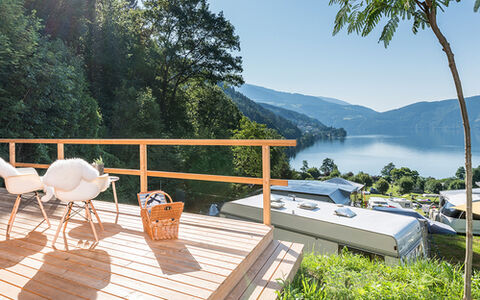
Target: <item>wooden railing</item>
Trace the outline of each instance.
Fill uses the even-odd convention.
[[[156,177],[180,179],[235,183],[263,185],[263,220],[264,224],[271,225],[270,210],[270,185],[277,185],[285,186],[288,184],[287,180],[277,179],[271,179],[270,158],[270,147],[275,146],[296,146],[296,140],[243,140],[225,139],[221,140],[207,139],[0,139],[0,143],[9,143],[9,159],[11,164],[16,167],[48,168],[49,164],[41,164],[20,162],[16,162],[15,153],[15,144],[57,144],[57,159],[65,159],[64,144],[97,145],[135,145],[139,146],[139,169],[131,169],[105,168],[105,172],[113,174],[130,175],[140,176],[140,188],[142,193],[148,190],[148,177]],[[148,170],[147,147],[155,145],[196,146],[255,146],[262,147],[262,178],[200,174],[171,172]]]

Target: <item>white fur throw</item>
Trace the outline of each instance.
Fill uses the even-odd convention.
[[[75,159],[58,160],[53,163],[48,169],[46,173],[43,177],[43,182],[45,186],[49,186],[64,191],[70,191],[76,188],[80,183],[82,179],[86,181],[94,181],[99,175],[98,171],[92,166],[82,159],[74,158]]]
[[[1,158],[0,159],[0,176],[4,178],[12,176],[15,176],[20,174],[13,166]]]

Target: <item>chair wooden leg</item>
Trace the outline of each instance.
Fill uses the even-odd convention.
[[[70,216],[72,210],[73,204],[73,202],[71,202],[68,204],[68,208],[67,213],[65,218],[65,222],[63,228],[63,232],[65,232]]]
[[[35,192],[36,197],[43,216],[49,228],[51,225],[49,221],[49,219],[44,209],[44,207],[39,197],[38,192]]]
[[[58,226],[54,237],[52,241],[52,246],[55,247],[55,244],[61,229],[66,216],[69,209],[69,205],[67,205],[63,215],[61,221],[60,221]]]
[[[90,201],[88,201],[87,204],[88,205],[90,206],[95,216],[100,227],[103,232],[104,230],[104,228],[102,223],[95,208],[94,207],[92,202]]]
[[[13,208],[7,225],[7,229],[6,236],[9,237],[16,215],[17,212],[21,201],[21,195],[17,195],[17,197]]]
[[[92,230],[96,241],[98,243],[99,240],[98,239],[97,233],[95,229],[94,222],[93,224],[92,218],[90,213],[90,209],[88,203],[88,201],[85,206],[85,210],[86,216],[87,219],[90,224]]]

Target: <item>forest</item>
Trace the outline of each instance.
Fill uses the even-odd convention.
[[[220,13],[211,12],[206,0],[144,0],[140,6],[136,1],[110,0],[2,0],[0,4],[0,136],[4,138],[139,138],[276,139],[283,138],[276,130],[248,119],[225,92],[229,88],[243,83],[239,36],[235,32],[234,26]],[[260,150],[241,147],[190,147],[159,146],[149,148],[149,169],[157,170],[260,177]],[[149,189],[163,188],[188,203],[193,203],[195,198],[229,197],[252,187],[241,187],[230,184],[151,179]],[[89,146],[67,145],[65,149],[66,157],[80,157],[90,161],[102,156],[106,166],[120,168],[138,168],[138,149],[130,146]],[[17,145],[17,162],[51,163],[57,155],[53,145]],[[272,178],[292,178],[292,172],[285,149],[272,148]],[[124,201],[136,201],[134,195],[139,189],[138,177],[122,176],[119,186]],[[0,156],[8,160],[8,145],[0,145]]]

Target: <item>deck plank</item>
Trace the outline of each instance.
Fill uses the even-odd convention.
[[[15,197],[0,188],[0,298],[13,299],[37,299],[41,298],[72,299],[95,298],[99,299],[122,298],[165,299],[224,299],[257,261],[260,256],[271,254],[270,244],[273,240],[273,228],[262,224],[184,213],[181,219],[179,239],[170,241],[152,241],[144,234],[138,206],[119,204],[120,214],[116,225],[117,216],[114,203],[98,201],[93,202],[106,229],[103,233],[98,230],[100,241],[93,249],[87,249],[92,245],[93,237],[87,223],[79,216],[75,216],[68,224],[65,240],[62,232],[54,248],[51,242],[66,205],[55,200],[43,204],[52,225],[48,229],[36,203],[23,200],[15,220],[10,239],[5,241],[5,232]]]

